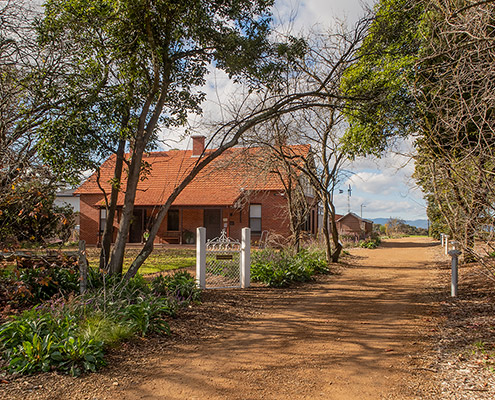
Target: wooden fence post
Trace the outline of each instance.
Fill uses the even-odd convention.
[[[84,294],[87,288],[88,264],[86,256],[86,243],[83,239],[79,241],[78,264],[80,272],[80,294]]]

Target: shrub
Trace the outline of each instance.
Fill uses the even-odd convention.
[[[126,323],[118,322],[100,312],[96,312],[83,320],[79,327],[78,333],[78,337],[89,340],[92,339],[104,343],[104,347],[113,347],[125,340],[132,338],[135,334],[133,327]]]
[[[282,251],[278,252],[268,249],[253,254],[251,269],[251,276],[252,280],[264,283],[271,287],[281,287],[286,286],[293,282],[302,282],[310,280],[315,273],[327,273],[329,270],[325,260],[325,256],[323,252],[317,251],[312,252],[304,250],[294,255]]]
[[[70,373],[73,376],[78,376],[84,371],[89,371],[94,372],[100,367],[105,365],[103,349],[103,342],[92,339],[85,339],[78,337],[69,336],[61,341],[56,348],[56,351],[51,354],[51,358],[57,365],[57,369]]]
[[[128,306],[122,309],[121,320],[127,322],[134,332],[139,335],[144,336],[149,333],[166,334],[170,334],[170,329],[168,324],[164,319],[165,316],[175,316],[177,309],[177,302],[170,299],[151,296],[138,298],[136,303]]]
[[[63,317],[53,315],[50,311],[39,307],[26,311],[0,326],[0,337],[1,349],[8,364],[9,372],[30,373],[55,369],[67,372],[73,375],[78,375],[84,371],[94,371],[105,363],[103,357],[103,343],[92,339],[76,338],[75,335],[78,324],[78,319],[67,315]]]
[[[380,237],[378,236],[373,236],[359,242],[359,246],[363,248],[373,249],[378,247],[380,245],[381,241]]]
[[[79,288],[79,272],[76,258],[74,258],[61,253],[56,255],[54,260],[48,261],[38,258],[27,266],[15,268],[10,274],[12,289],[10,296],[11,300],[15,301],[22,304],[33,305],[49,299],[56,295],[67,295],[73,292],[77,292]]]
[[[152,288],[155,293],[162,296],[171,296],[176,298],[181,302],[198,301],[200,300],[201,292],[197,285],[193,276],[186,271],[180,271],[171,275],[165,276],[161,275],[154,278],[151,283]]]
[[[155,279],[151,285],[142,277],[138,275],[128,282],[105,278],[100,274],[91,274],[92,286],[101,288],[89,290],[84,296],[55,297],[34,308],[12,318],[0,326],[0,349],[10,372],[31,373],[55,369],[74,375],[78,375],[86,371],[94,371],[104,365],[104,350],[134,336],[142,336],[152,333],[165,335],[171,333],[166,318],[175,317],[180,306],[199,299],[200,291],[196,287],[194,278],[185,271],[168,277]]]

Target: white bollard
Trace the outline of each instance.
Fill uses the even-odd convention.
[[[206,229],[203,227],[198,227],[196,234],[196,281],[199,288],[204,289],[206,288]]]
[[[448,255],[448,249],[449,247],[448,242],[449,236],[447,235],[444,236],[445,250],[445,255]]]
[[[442,233],[440,235],[441,241],[441,245],[443,248],[444,244],[444,234]]]
[[[250,262],[251,240],[251,232],[250,228],[242,228],[241,255],[241,287],[246,288],[250,286]]]

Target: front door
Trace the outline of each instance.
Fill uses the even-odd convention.
[[[143,235],[144,231],[143,229],[144,223],[144,211],[146,210],[140,209],[135,209],[133,213],[133,217],[129,233],[129,243],[141,243],[143,239]]]
[[[204,225],[206,229],[206,239],[209,240],[220,236],[221,231],[222,213],[222,209],[204,209]]]

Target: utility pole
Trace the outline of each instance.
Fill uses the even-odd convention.
[[[350,183],[348,186],[348,212],[349,214],[351,209],[350,204],[350,200],[352,192],[352,189]]]

